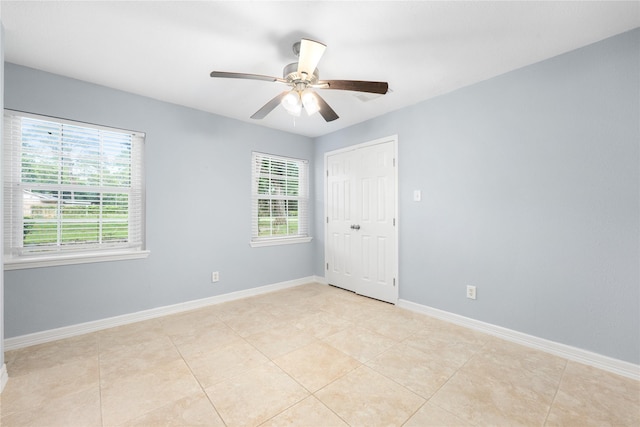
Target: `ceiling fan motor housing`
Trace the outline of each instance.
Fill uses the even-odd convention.
[[[319,77],[319,72],[317,67],[312,75],[308,75],[305,73],[298,73],[298,62],[295,63],[291,63],[285,66],[283,70],[283,77],[290,85],[296,86],[300,83],[304,83],[306,87],[306,85],[313,85],[318,81]]]

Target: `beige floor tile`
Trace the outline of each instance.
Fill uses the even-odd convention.
[[[293,295],[298,297],[301,302],[305,302],[313,298],[330,293],[333,293],[334,289],[330,286],[325,285],[317,283],[310,283],[304,285],[298,286],[281,291],[280,292]]]
[[[493,367],[498,367],[502,372],[509,371],[525,372],[546,377],[558,384],[567,363],[566,359],[537,350],[513,343],[490,337],[486,344],[475,356],[472,360],[474,366],[482,366],[484,370],[489,370]]]
[[[452,413],[470,423],[482,425],[542,425],[548,413],[556,389],[550,385],[547,379],[541,376],[531,375],[523,375],[517,380],[510,377],[506,380],[489,375],[485,372],[470,369],[465,371],[460,370],[431,398],[430,402]]]
[[[137,418],[149,412],[167,405],[175,401],[198,392],[201,388],[184,361],[180,360],[164,365],[157,365],[146,371],[127,376],[114,379],[101,379],[101,393],[103,413],[103,423],[107,426],[116,426]]]
[[[124,424],[123,427],[182,427],[186,426],[219,427],[223,427],[224,424],[205,394],[202,391],[171,403]]]
[[[361,367],[340,378],[317,392],[315,396],[347,423],[353,426],[399,426],[412,416],[418,408],[424,404],[425,400],[402,386],[365,366]]]
[[[240,339],[219,348],[214,351],[185,356],[186,361],[195,376],[203,388],[206,388],[251,369],[268,362],[270,360],[254,347],[245,341]]]
[[[158,318],[121,326],[112,328],[97,332],[99,339],[101,352],[117,350],[117,349],[139,344],[144,341],[148,341],[157,339],[166,336],[166,335]]]
[[[261,311],[260,308],[255,306],[252,302],[252,298],[245,298],[223,303],[216,305],[216,316],[223,321],[239,316],[249,316],[257,312]]]
[[[215,306],[189,311],[168,316],[159,319],[164,332],[171,337],[175,336],[192,335],[199,333],[207,329],[213,325],[220,323],[221,321],[216,315]]]
[[[274,360],[274,362],[308,390],[314,392],[323,387],[332,381],[360,366],[360,362],[342,352],[327,344],[322,342],[316,342],[294,351]]]
[[[274,315],[268,312],[261,310],[246,313],[242,313],[230,316],[224,319],[224,323],[242,337],[246,337],[269,330],[271,328],[276,324],[280,323],[280,320]]]
[[[412,313],[394,306],[390,308],[382,309],[378,315],[372,316],[368,316],[358,321],[358,325],[371,330],[375,332],[393,339],[399,341],[407,338],[425,327],[425,322],[419,317]]]
[[[319,307],[321,310],[346,319],[354,321],[377,315],[381,309],[383,310],[389,308],[389,304],[363,297],[350,293],[342,296],[325,298],[323,303]]]
[[[448,361],[459,367],[465,363],[475,354],[483,348],[487,341],[494,338],[477,332],[454,325],[438,325],[440,326],[421,330],[404,340],[403,343],[430,355],[433,357]]]
[[[2,394],[3,416],[12,413],[32,410],[36,408],[46,406],[50,401],[84,390],[97,389],[99,385],[98,357],[94,357],[77,360],[44,369],[40,369],[14,377],[10,375],[9,380]]]
[[[428,402],[418,410],[402,427],[442,427],[446,426],[465,427],[474,425],[463,420],[451,413]]]
[[[5,359],[9,376],[14,377],[22,375],[26,373],[32,373],[37,370],[47,369],[55,366],[95,357],[99,354],[99,350],[98,337],[94,334],[86,334],[79,336],[55,341],[6,352]]]
[[[391,347],[397,344],[397,341],[360,327],[356,327],[347,329],[325,338],[322,340],[337,349],[364,363],[380,354]]]
[[[311,396],[299,403],[279,414],[261,425],[261,427],[285,427],[289,426],[320,427],[348,427],[348,425],[318,400],[315,397]]]
[[[271,359],[275,358],[307,345],[316,340],[314,336],[300,330],[290,323],[279,323],[262,332],[246,337],[245,340],[254,346],[265,355]]]
[[[194,330],[189,334],[175,335],[171,337],[172,341],[184,357],[195,356],[216,351],[222,347],[228,344],[241,339],[241,337],[224,323],[221,322],[211,323],[207,329],[201,328]]]
[[[115,426],[228,425],[362,426],[389,425],[393,426],[476,425],[621,426],[640,426],[640,382],[635,381],[508,342],[481,333],[326,285],[310,284],[8,352],[4,353],[10,379],[0,398],[0,425],[5,426]]]
[[[264,308],[265,311],[275,316],[278,322],[290,324],[294,323],[301,317],[308,314],[308,308],[304,306],[304,302],[296,300],[289,302],[283,302],[285,301],[278,302]]]
[[[552,426],[574,425],[587,426],[640,426],[640,382],[636,381],[573,362],[569,361],[547,420],[547,425]]]
[[[300,294],[287,289],[258,296],[251,298],[251,302],[253,305],[261,310],[269,312],[277,316],[287,316],[299,315],[303,313],[305,309],[304,305],[305,297]]]
[[[182,360],[181,355],[168,337],[164,336],[151,340],[143,341],[137,344],[124,347],[118,346],[114,349],[110,349],[101,353],[100,358],[100,371],[102,378],[106,380],[135,374],[149,369],[154,366],[167,364],[175,361]]]
[[[227,426],[256,426],[299,402],[309,395],[307,391],[273,363],[269,362],[234,377],[212,386],[205,390],[220,415]]]
[[[348,320],[332,314],[322,311],[311,311],[299,317],[293,321],[295,327],[306,333],[312,334],[316,338],[321,339],[337,333],[346,329],[356,326]]]
[[[430,398],[457,370],[457,366],[445,359],[435,358],[421,351],[403,344],[392,347],[365,364],[369,367],[406,387],[426,399]]]
[[[459,372],[474,375],[481,375],[488,381],[496,381],[510,385],[519,390],[528,390],[532,396],[536,396],[542,402],[549,405],[556,392],[566,365],[566,360],[549,354],[515,344],[493,339],[461,368]]]
[[[3,427],[24,426],[51,427],[83,427],[102,426],[99,388],[96,386],[89,389],[80,390],[73,393],[55,397],[21,412],[12,413],[7,415],[3,414],[0,423]]]

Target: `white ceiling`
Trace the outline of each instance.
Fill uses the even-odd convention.
[[[0,5],[0,15],[5,28],[5,61],[11,62],[277,129],[312,137],[319,136],[418,102],[569,51],[640,26],[640,1],[507,2],[409,1],[358,2],[314,1],[301,2],[139,1],[80,2],[76,1],[3,1]],[[296,60],[290,46],[302,36],[326,43],[327,49],[318,67],[321,79],[377,80],[389,82],[390,94],[360,100],[355,92],[328,90],[319,91],[341,118],[328,124],[318,115],[294,119],[280,106],[261,121],[248,118],[269,100],[286,88],[283,84],[262,81],[209,78],[211,70],[252,73],[281,77],[283,66]]]

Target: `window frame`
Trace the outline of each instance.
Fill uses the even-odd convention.
[[[145,207],[144,151],[145,139],[144,133],[9,109],[5,109],[3,117],[3,189],[4,238],[3,249],[5,270],[9,270],[122,260],[146,258],[150,253],[146,248],[145,224],[146,220]],[[23,119],[44,121],[62,127],[66,126],[99,134],[101,138],[110,134],[126,134],[131,136],[129,176],[130,182],[128,186],[110,186],[104,182],[88,185],[83,181],[80,185],[71,186],[60,181],[49,184],[34,183],[23,180]],[[99,195],[99,215],[95,220],[100,228],[109,223],[102,210],[102,196],[127,193],[126,206],[126,223],[127,229],[126,240],[118,242],[111,240],[102,241],[102,237],[98,237],[98,242],[63,245],[59,236],[54,246],[44,247],[41,252],[25,249],[23,236],[25,224],[24,208],[25,196],[31,189],[39,187],[45,191],[93,193]],[[55,211],[58,216],[62,213],[62,196],[58,195]],[[56,170],[60,171],[66,167],[62,162],[62,157],[54,162]],[[99,155],[101,171],[105,164],[105,157],[101,151]],[[58,219],[58,228],[65,224]],[[81,139],[80,146],[86,140]]]
[[[259,247],[290,244],[307,243],[313,239],[310,234],[309,205],[309,164],[308,160],[253,151],[251,163],[251,230],[250,247]],[[287,202],[296,200],[297,208],[298,232],[293,234],[270,236],[259,236],[259,200],[279,200]],[[298,177],[297,196],[287,196],[265,197],[264,194],[259,194],[260,168],[261,162],[264,158],[270,161],[294,163],[298,166]]]

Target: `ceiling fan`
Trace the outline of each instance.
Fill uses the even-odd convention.
[[[344,90],[382,94],[386,94],[388,90],[388,82],[382,82],[351,80],[320,80],[317,66],[327,46],[319,42],[303,38],[300,42],[296,42],[293,46],[293,50],[299,61],[285,66],[283,72],[283,78],[254,74],[214,71],[210,72],[211,77],[260,80],[284,83],[292,87],[277,95],[250,117],[254,119],[261,119],[265,117],[280,104],[291,114],[299,117],[303,108],[309,116],[317,112],[328,122],[338,119],[338,115],[314,89],[325,89]]]

